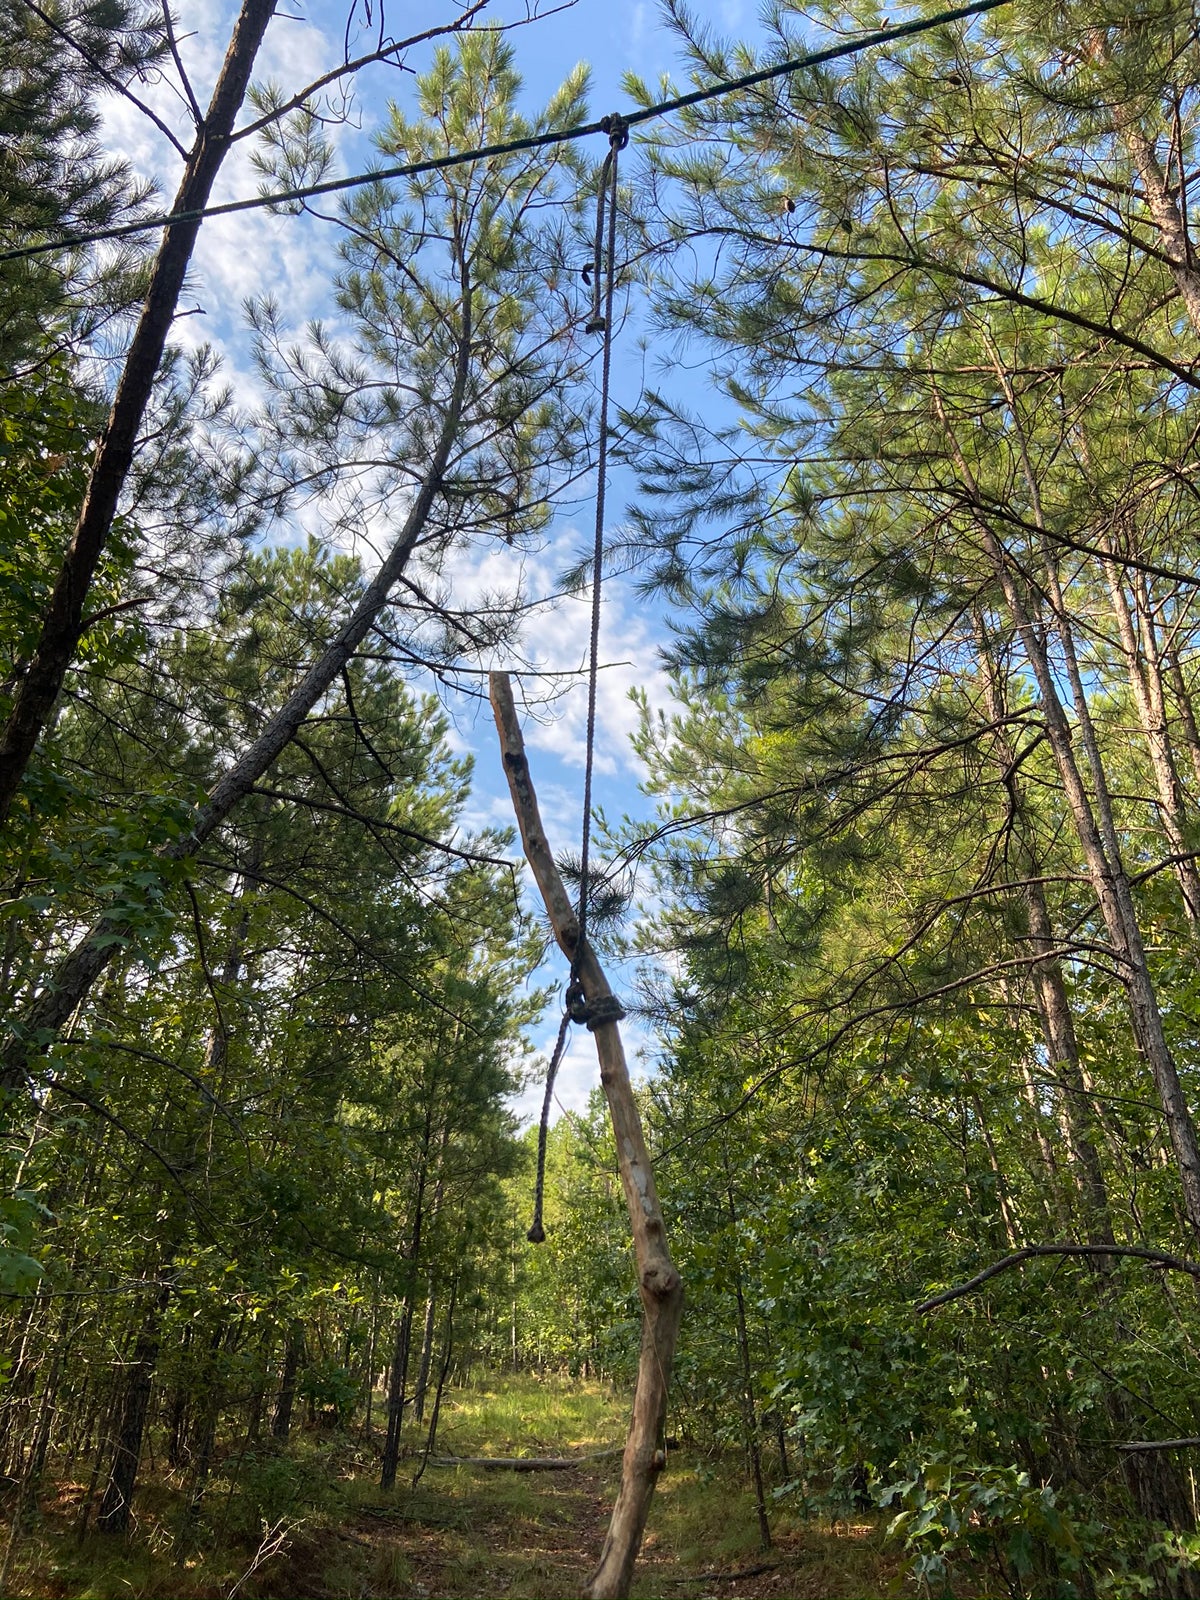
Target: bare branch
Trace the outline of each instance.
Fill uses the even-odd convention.
[[[923,1314],[971,1293],[988,1281],[1030,1259],[1042,1257],[1072,1257],[1113,1256],[1145,1260],[1159,1267],[1184,1272],[1200,1280],[1200,1264],[1181,1257],[1141,1247],[1097,1244],[1065,1244],[1028,1246],[997,1261],[963,1284],[942,1292],[920,1303],[916,1308],[917,1314]]]

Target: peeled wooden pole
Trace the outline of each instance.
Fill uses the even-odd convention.
[[[666,1461],[664,1439],[667,1396],[683,1302],[682,1282],[671,1256],[637,1105],[632,1090],[617,1021],[599,1018],[588,1025],[595,1036],[603,1086],[613,1125],[619,1168],[630,1218],[643,1315],[640,1361],[630,1427],[623,1457],[622,1482],[599,1561],[584,1590],[590,1600],[621,1600],[627,1596],[658,1474]],[[490,673],[490,696],[502,748],[504,764],[524,849],[560,948],[574,966],[589,1009],[596,1010],[614,997],[598,959],[586,940],[580,945],[578,920],[545,837],[507,673]]]

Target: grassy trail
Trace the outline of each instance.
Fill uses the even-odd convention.
[[[309,1434],[296,1438],[286,1458],[266,1457],[241,1484],[214,1479],[205,1498],[204,1525],[184,1553],[177,1537],[183,1497],[170,1480],[148,1474],[139,1493],[137,1529],[129,1547],[90,1533],[81,1543],[75,1534],[82,1486],[62,1484],[44,1497],[37,1522],[19,1538],[6,1595],[45,1600],[176,1597],[186,1600],[392,1600],[510,1596],[546,1600],[578,1594],[601,1545],[619,1474],[619,1455],[590,1460],[569,1471],[522,1473],[432,1463],[414,1488],[415,1457],[405,1461],[395,1490],[386,1496],[378,1489],[374,1450],[344,1436]],[[644,1600],[698,1600],[711,1596],[794,1596],[801,1600],[882,1597],[895,1590],[900,1560],[884,1543],[881,1517],[833,1524],[782,1510],[774,1520],[775,1548],[761,1551],[751,1495],[735,1463],[710,1461],[681,1448],[660,1480],[633,1592]],[[448,1456],[582,1455],[622,1442],[626,1400],[597,1385],[506,1378],[501,1384],[446,1395],[437,1451]]]
[[[408,1595],[464,1600],[479,1596],[508,1595],[547,1600],[578,1594],[602,1542],[619,1477],[619,1456],[608,1456],[562,1472],[513,1473],[466,1466],[430,1466],[415,1491],[405,1486],[387,1501],[368,1483],[337,1535],[354,1550],[343,1555],[359,1583],[331,1582],[320,1538],[300,1539],[272,1584],[264,1572],[260,1594],[277,1596]],[[886,1595],[900,1571],[896,1553],[883,1550],[882,1518],[835,1524],[780,1515],[773,1550],[761,1551],[752,1497],[737,1468],[679,1450],[661,1479],[633,1590],[635,1597],[792,1596],[815,1600]],[[506,1380],[502,1386],[459,1392],[447,1398],[438,1449],[450,1456],[584,1455],[622,1441],[627,1401],[596,1385]]]

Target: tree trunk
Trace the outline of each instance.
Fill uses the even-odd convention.
[[[1111,597],[1133,700],[1148,750],[1159,799],[1158,809],[1163,831],[1173,859],[1172,865],[1179,887],[1188,924],[1193,936],[1200,932],[1200,875],[1187,847],[1184,796],[1170,743],[1160,657],[1144,579],[1140,586],[1137,623],[1115,562],[1109,559],[1103,563]]]
[[[187,860],[210,838],[289,744],[312,709],[364,641],[424,531],[457,437],[468,375],[471,340],[469,305],[465,305],[454,385],[433,458],[393,546],[352,613],[282,707],[273,715],[260,735],[215,784],[190,830],[158,852],[165,865]],[[20,1019],[13,1022],[10,1041],[0,1056],[0,1094],[17,1092],[27,1080],[27,1063],[59,1033],[125,940],[138,937],[133,925],[102,916],[63,959],[49,983]]]
[[[683,1301],[682,1281],[669,1253],[666,1232],[637,1105],[631,1086],[617,1020],[597,1020],[588,1025],[595,1036],[603,1087],[610,1112],[622,1182],[631,1223],[643,1316],[640,1358],[630,1429],[623,1459],[622,1482],[600,1558],[585,1590],[591,1600],[618,1600],[627,1596],[657,1477],[666,1461],[664,1442],[666,1404]],[[526,856],[546,906],[556,940],[576,972],[589,1008],[601,1009],[615,999],[602,968],[590,945],[580,939],[578,921],[545,838],[507,674],[492,672],[489,679],[492,704],[501,743],[504,765]]]
[[[427,1439],[420,1466],[413,1480],[413,1489],[418,1485],[435,1447],[443,1392],[449,1372],[453,1349],[453,1322],[457,1301],[459,1283],[456,1275],[451,1284],[443,1335],[443,1346]]]
[[[743,1422],[756,1506],[761,1548],[765,1551],[773,1547],[765,1498],[758,1419],[754,1395],[752,1367],[740,1261],[736,1241],[737,1218],[732,1184],[727,1182],[726,1193],[731,1234],[731,1247],[738,1339],[739,1360],[741,1369]]]
[[[165,1287],[147,1314],[134,1346],[122,1399],[112,1464],[98,1519],[99,1526],[107,1533],[125,1535],[128,1530],[149,1404],[161,1341],[161,1324],[169,1299],[170,1290]]]
[[[1163,251],[1169,259],[1170,269],[1195,331],[1200,334],[1200,274],[1196,269],[1184,215],[1175,197],[1168,188],[1154,145],[1131,114],[1125,113],[1117,118],[1116,129],[1130,154],[1143,189],[1143,198],[1154,222]]]
[[[976,506],[976,523],[990,568],[1002,590],[1039,693],[1046,734],[1127,999],[1133,1036],[1151,1071],[1174,1150],[1187,1220],[1200,1239],[1200,1142],[1165,1036],[1128,877],[1123,865],[1107,781],[1053,561],[1046,556],[1046,587],[1075,705],[1077,728],[1095,793],[1090,796],[1075,756],[1075,736],[1064,709],[1043,631],[1034,622],[1024,585],[989,523],[975,481],[938,398],[937,407],[965,485]]]
[[[1015,751],[1003,728],[1007,707],[981,617],[975,619],[986,705],[1007,774],[1006,781],[1016,819],[1024,874],[1023,895],[1034,956],[1033,981],[1049,1062],[1061,1081],[1060,1100],[1073,1179],[1084,1206],[1088,1243],[1114,1243],[1108,1193],[1095,1138],[1096,1124],[1084,1079],[1072,1012],[1060,963],[1039,862],[1029,837],[1026,807],[1015,765]],[[1056,1165],[1052,1149],[1042,1129],[1036,1091],[1027,1072],[1022,1072],[1023,1083],[1049,1179],[1054,1179]]]
[[[397,1325],[389,1374],[388,1397],[388,1424],[381,1465],[380,1488],[389,1491],[394,1487],[399,1461],[412,1320],[411,1298],[406,1298],[402,1315]]]
[[[1183,673],[1176,647],[1172,648],[1167,657],[1166,666],[1175,696],[1176,705],[1184,730],[1184,739],[1192,769],[1194,783],[1200,788],[1200,728],[1197,723],[1191,697]]]
[[[296,1318],[290,1325],[286,1342],[281,1380],[272,1421],[272,1436],[282,1444],[286,1444],[289,1436],[296,1392],[298,1374],[305,1354],[305,1334],[303,1322]]]
[[[431,1364],[435,1323],[435,1298],[431,1289],[427,1299],[421,1353],[413,1401],[414,1417],[417,1423],[423,1422],[426,1396]]]
[[[83,628],[83,611],[92,580],[112,527],[202,219],[215,180],[227,152],[235,118],[245,96],[253,64],[275,7],[275,0],[244,0],[206,116],[197,131],[171,211],[184,219],[168,225],[153,268],[147,295],[123,368],[110,414],[96,454],[76,528],[51,594],[34,654],[20,679],[0,748],[0,826],[6,820],[30,757],[52,711]]]
[[[397,1328],[389,1379],[388,1400],[388,1424],[381,1466],[380,1487],[385,1490],[393,1488],[399,1463],[417,1273],[420,1261],[424,1216],[424,1196],[428,1180],[432,1133],[433,1098],[431,1093],[427,1102],[414,1203],[412,1235],[408,1255],[409,1275],[402,1316]],[[441,1201],[442,1186],[439,1176],[433,1207],[435,1215]],[[449,1131],[448,1122],[443,1131],[443,1154]]]

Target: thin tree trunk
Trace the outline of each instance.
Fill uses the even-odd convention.
[[[95,457],[78,521],[46,609],[38,642],[16,689],[14,703],[0,745],[0,826],[7,818],[28,762],[52,711],[83,628],[83,610],[96,568],[112,527],[202,219],[215,180],[229,147],[234,121],[246,93],[254,61],[275,8],[275,0],[244,0],[206,116],[197,131],[171,211],[185,218],[167,227],[154,265],[147,295],[123,368],[110,414]]]
[[[436,1301],[431,1287],[427,1299],[421,1353],[413,1401],[414,1420],[418,1423],[423,1423],[427,1388],[431,1365],[435,1324],[435,1311]]]
[[[1015,765],[1015,752],[1003,728],[1007,707],[981,618],[975,618],[986,707],[1008,775],[1006,779],[1019,830],[1025,879],[1023,891],[1032,948],[1037,959],[1032,975],[1047,1052],[1052,1069],[1061,1080],[1060,1099],[1073,1178],[1086,1211],[1088,1243],[1114,1243],[1108,1194],[1095,1138],[1096,1123],[1084,1081],[1077,1038],[1041,874],[1027,827],[1027,811]],[[1043,1129],[1034,1085],[1023,1068],[1022,1078],[1048,1174],[1055,1175],[1054,1154]]]
[[[1200,728],[1197,724],[1191,696],[1185,681],[1177,650],[1173,648],[1167,655],[1167,671],[1174,692],[1176,704],[1184,729],[1184,739],[1192,769],[1194,782],[1200,789]]]
[[[993,1137],[978,1093],[972,1092],[970,1098],[977,1119],[996,1189],[997,1203],[1005,1239],[1009,1250],[1014,1251],[1020,1247],[1020,1237],[1011,1207],[1007,1182],[1001,1166]]]
[[[396,1328],[392,1359],[389,1372],[388,1401],[388,1425],[381,1465],[380,1488],[387,1491],[394,1487],[399,1462],[412,1320],[411,1297],[406,1297],[402,1314]]]
[[[1085,1206],[1087,1242],[1114,1244],[1108,1191],[1095,1137],[1096,1127],[1091,1098],[1084,1082],[1073,1018],[1060,964],[1053,956],[1054,942],[1045,896],[1041,884],[1031,884],[1027,896],[1031,941],[1041,959],[1033,972],[1050,1063],[1062,1081],[1062,1100],[1067,1141],[1076,1182]]]
[[[585,1590],[591,1600],[620,1600],[627,1596],[658,1473],[666,1463],[664,1440],[667,1397],[683,1303],[682,1281],[668,1250],[665,1227],[637,1105],[628,1072],[617,1021],[597,1019],[592,1025],[632,1230],[643,1316],[640,1358],[630,1429],[623,1459],[622,1482],[600,1558]],[[546,906],[556,940],[577,973],[589,1008],[614,1000],[606,976],[589,943],[580,939],[579,924],[545,837],[507,674],[492,672],[489,688],[506,772],[526,856]]]
[[[112,1464],[98,1519],[99,1526],[107,1533],[124,1535],[128,1530],[151,1393],[161,1342],[161,1324],[170,1296],[170,1289],[165,1287],[148,1311],[134,1347],[122,1399]]]
[[[412,1236],[408,1259],[409,1273],[402,1316],[397,1327],[389,1378],[387,1431],[381,1465],[380,1487],[385,1490],[393,1489],[399,1462],[410,1350],[416,1278],[421,1257],[422,1232],[424,1221],[424,1196],[428,1180],[432,1135],[433,1096],[432,1087],[427,1101],[414,1205]],[[435,1213],[440,1203],[442,1189],[439,1177],[433,1208]],[[443,1154],[449,1127],[448,1122],[443,1135]]]
[[[1180,889],[1185,915],[1193,936],[1200,931],[1200,878],[1186,842],[1185,801],[1170,742],[1161,674],[1161,662],[1144,582],[1140,586],[1137,623],[1114,559],[1102,562],[1112,600],[1133,701],[1147,746],[1159,799],[1158,812],[1173,861],[1172,866]]]
[[[1094,797],[1089,794],[1075,757],[1075,736],[1065,712],[1043,634],[1035,624],[1010,561],[988,522],[973,474],[956,441],[939,398],[936,403],[966,487],[978,509],[976,521],[986,557],[1001,588],[1038,688],[1045,728],[1092,885],[1126,992],[1133,1035],[1152,1073],[1175,1155],[1187,1219],[1200,1238],[1200,1142],[1163,1029],[1128,876],[1124,870],[1107,782],[1053,562],[1046,560],[1047,588],[1075,704],[1078,732],[1093,783]]]
[[[304,1323],[297,1317],[289,1326],[280,1385],[272,1421],[272,1436],[282,1444],[286,1444],[290,1433],[299,1369],[304,1359],[305,1345]]]
[[[369,1443],[372,1437],[372,1425],[380,1312],[379,1301],[379,1276],[377,1272],[374,1295],[371,1304],[371,1318],[366,1357],[366,1390],[364,1414],[364,1437]]]
[[[190,831],[158,852],[165,865],[187,860],[215,832],[289,744],[313,708],[365,639],[424,531],[457,437],[469,368],[472,334],[468,300],[463,307],[461,336],[453,388],[434,455],[390,553],[340,630],[263,731],[215,784]],[[17,1092],[26,1081],[28,1061],[59,1033],[126,939],[137,941],[134,925],[101,917],[64,958],[49,983],[12,1029],[12,1038],[0,1056],[0,1094]]]
[[[731,1247],[738,1339],[739,1358],[741,1369],[743,1422],[754,1490],[761,1548],[765,1551],[773,1547],[765,1497],[757,1411],[754,1397],[753,1378],[740,1260],[736,1244],[737,1219],[732,1184],[727,1182],[726,1193],[730,1226]]]
[[[443,1347],[426,1444],[421,1463],[414,1477],[412,1488],[416,1488],[435,1447],[443,1392],[449,1372],[453,1349],[453,1323],[459,1284],[457,1276],[452,1280],[443,1335]]]

